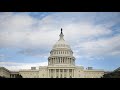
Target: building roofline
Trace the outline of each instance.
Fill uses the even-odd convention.
[[[9,72],[11,72],[11,71],[4,67],[0,67],[1,68]]]

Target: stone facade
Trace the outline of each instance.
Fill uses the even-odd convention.
[[[0,67],[0,77],[7,78],[21,78],[21,77],[18,71],[11,71],[3,67]]]
[[[7,69],[3,67],[0,67],[0,75],[1,77],[10,78],[10,71]]]
[[[39,70],[21,70],[20,69],[19,74],[22,75],[23,78],[39,78]]]
[[[19,72],[15,71],[10,71],[10,78],[17,78],[19,76]]]

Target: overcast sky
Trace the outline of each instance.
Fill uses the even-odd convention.
[[[60,29],[63,28],[63,30],[64,38],[69,45],[70,45],[76,59],[76,65],[84,66],[85,68],[90,66],[96,69],[103,69],[107,71],[109,70],[113,70],[119,67],[120,65],[120,13],[116,12],[1,12],[0,15],[0,66],[3,66],[10,70],[28,69],[32,66],[42,66],[47,65],[47,59],[49,55],[49,53],[53,46],[58,40],[59,39]]]

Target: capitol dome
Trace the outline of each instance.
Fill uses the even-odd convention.
[[[60,38],[53,47],[53,49],[61,49],[62,48],[67,49],[71,49],[67,42],[65,41],[63,37],[64,37],[63,32],[62,34],[62,30],[61,28],[61,32],[59,36],[60,36]]]
[[[57,41],[50,52],[50,55],[48,59],[48,65],[75,65],[75,58],[73,56],[73,52],[68,44],[64,39],[63,37],[64,37],[62,30],[62,29],[61,27],[61,32],[59,36],[60,36],[59,40]]]

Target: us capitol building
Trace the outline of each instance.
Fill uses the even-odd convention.
[[[16,72],[24,78],[101,78],[104,74],[104,70],[93,69],[92,67],[89,67],[85,69],[84,68],[83,66],[75,66],[75,60],[76,60],[74,56],[73,57],[73,52],[70,47],[66,42],[63,37],[64,37],[62,30],[61,28],[60,38],[59,39],[53,47],[51,51],[50,52],[50,56],[48,58],[48,66],[39,66],[39,69],[36,69],[36,67],[31,67],[31,69],[27,69],[19,70],[20,71]],[[13,74],[9,75],[12,76],[12,75]]]

